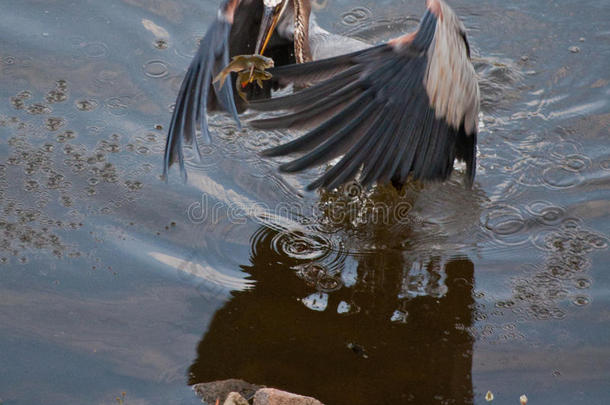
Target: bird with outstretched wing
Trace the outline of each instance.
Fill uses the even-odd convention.
[[[372,47],[355,40],[331,34],[314,35],[323,31],[312,18],[309,0],[227,0],[221,6],[216,19],[209,29],[182,83],[169,129],[165,153],[164,177],[172,163],[178,162],[185,177],[182,143],[192,144],[197,152],[196,129],[201,130],[203,141],[211,141],[205,112],[219,107],[229,112],[239,125],[238,112],[248,108],[260,111],[284,111],[279,116],[251,121],[250,125],[259,129],[298,128],[308,129],[305,134],[293,140],[262,152],[264,156],[301,155],[279,167],[282,172],[297,172],[338,159],[324,174],[309,185],[308,189],[331,189],[357,178],[365,187],[374,183],[390,183],[399,188],[409,179],[431,181],[445,180],[452,174],[455,158],[466,163],[465,185],[471,187],[475,173],[479,102],[479,89],[464,25],[450,7],[441,0],[427,0],[427,8],[416,31]],[[247,53],[264,54],[275,59],[276,67],[269,70],[273,78],[261,89],[249,84],[249,103],[237,99],[231,79],[222,88],[211,80],[228,64],[230,56]],[[312,38],[325,38],[343,51],[350,46],[355,52],[329,57],[328,44]],[[295,93],[273,98],[272,90],[290,84],[294,84]]]

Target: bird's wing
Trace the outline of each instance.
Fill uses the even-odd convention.
[[[329,59],[299,65],[283,66],[270,71],[280,81],[314,85],[291,95],[250,103],[250,108],[266,111],[280,109],[293,111],[282,116],[250,122],[256,128],[313,128],[304,135],[292,141],[264,151],[263,155],[276,156],[302,152],[302,156],[279,167],[283,172],[296,172],[322,164],[342,155],[344,156],[322,176],[309,185],[308,190],[321,187],[330,189],[350,181],[360,173],[359,180],[364,185],[391,181],[395,184],[404,184],[410,174],[414,179],[431,180],[444,180],[451,174],[455,157],[467,163],[467,184],[471,185],[474,175],[478,108],[478,86],[474,70],[468,58],[466,41],[460,32],[450,32],[444,25],[449,22],[451,10],[445,11],[442,20],[429,5],[417,31],[382,45]],[[456,36],[461,42],[454,42]]]
[[[218,11],[217,17],[209,28],[195,56],[192,61],[184,78],[176,100],[173,116],[169,127],[165,150],[163,176],[167,179],[167,173],[172,163],[179,162],[182,177],[186,178],[183,155],[183,143],[192,144],[197,154],[199,154],[196,137],[196,129],[201,129],[203,140],[210,142],[206,111],[211,88],[220,105],[231,114],[239,126],[239,120],[236,109],[232,82],[228,79],[222,88],[216,84],[210,86],[212,79],[229,61],[229,38],[235,12],[241,0],[224,0]]]

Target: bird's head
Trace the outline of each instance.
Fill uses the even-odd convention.
[[[272,35],[290,0],[262,0],[264,5],[264,9],[255,50],[255,53],[262,55]]]

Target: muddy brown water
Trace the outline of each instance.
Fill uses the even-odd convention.
[[[322,194],[304,192],[304,186],[320,171],[285,177],[277,173],[278,161],[260,158],[255,152],[298,134],[240,130],[223,114],[211,116],[214,144],[202,146],[203,161],[188,158],[189,183],[183,184],[174,170],[167,185],[159,179],[166,129],[177,89],[199,39],[216,12],[217,2],[196,0],[0,1],[0,292],[0,404],[114,403],[125,392],[125,404],[198,403],[188,385],[227,378],[239,378],[316,397],[328,404],[484,404],[487,390],[494,392],[494,404],[515,404],[524,393],[532,404],[602,404],[610,401],[609,253],[610,209],[610,73],[610,4],[606,1],[451,1],[468,28],[482,91],[478,173],[473,191],[463,190],[459,172],[446,184],[410,186],[401,195],[383,186],[367,193],[354,185]],[[317,12],[320,24],[329,29],[375,43],[410,29],[423,10],[423,1],[342,1],[329,2]]]

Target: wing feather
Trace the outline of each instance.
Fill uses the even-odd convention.
[[[317,101],[325,95],[333,93],[350,83],[362,73],[362,66],[353,66],[334,76],[332,81],[327,81],[322,85],[307,88],[297,93],[265,100],[254,100],[250,102],[249,107],[254,110],[263,111],[286,110],[292,109],[307,103],[312,103]],[[272,69],[270,73],[275,73]]]
[[[371,113],[372,104],[364,104],[368,101],[372,101],[372,93],[365,93],[351,103],[333,118],[326,121],[306,134],[282,145],[264,150],[262,154],[266,156],[279,156],[299,152],[303,152],[317,146],[326,140],[342,128],[341,127],[363,115]],[[361,106],[368,105],[363,109]]]
[[[316,148],[300,158],[294,160],[281,166],[281,170],[288,172],[294,172],[303,170],[323,163],[336,157],[345,151],[345,148],[351,145],[354,139],[360,138],[363,132],[367,131],[372,125],[371,121],[380,122],[379,116],[375,118],[365,115],[372,111],[376,105],[370,103],[366,108],[346,125],[336,132],[323,143]]]
[[[333,188],[339,185],[347,182],[353,179],[357,174],[366,157],[366,146],[370,146],[372,139],[370,136],[359,136],[357,141],[353,147],[342,157],[340,161],[319,178],[306,187],[309,191],[319,187]],[[373,118],[369,116],[370,125],[360,129],[360,134],[368,133],[373,125],[379,121],[379,116]]]
[[[370,54],[378,52],[381,49],[385,49],[384,44],[346,54],[324,59],[318,61],[299,64],[280,66],[270,70],[274,77],[282,83],[293,83],[297,86],[304,86],[314,84],[330,78],[356,64],[361,58],[365,58]]]
[[[312,120],[321,120],[328,116],[333,116],[337,110],[350,103],[350,101],[358,97],[361,90],[357,83],[353,83],[321,100],[314,103],[314,104],[304,108],[300,106],[302,109],[298,112],[267,119],[257,120],[250,122],[253,126],[260,129],[305,127],[311,125]]]

